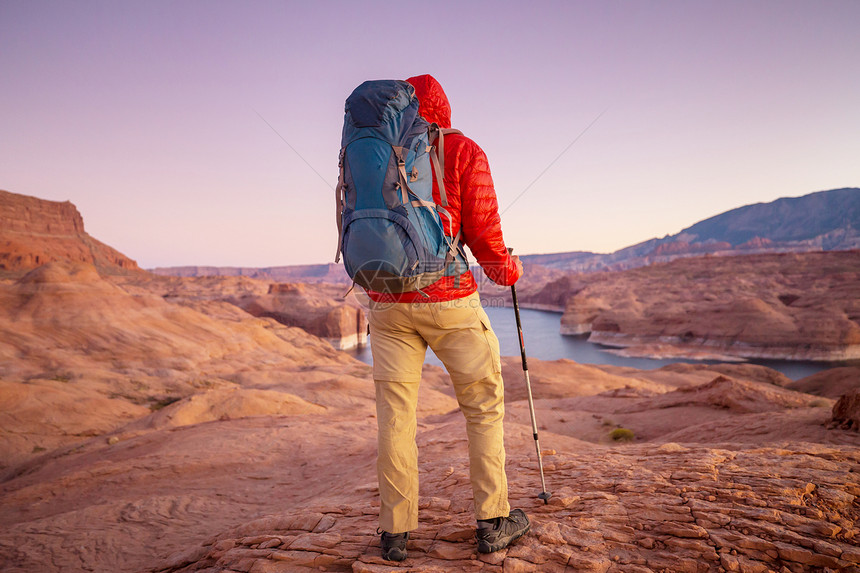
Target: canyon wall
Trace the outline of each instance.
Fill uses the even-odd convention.
[[[562,334],[576,335],[589,334],[589,341],[625,349],[624,354],[646,356],[684,356],[702,358],[754,358],[839,361],[860,359],[860,251],[753,255],[738,257],[698,257],[619,272],[570,275],[548,284],[542,291],[523,298],[530,303],[557,304],[562,292],[569,292],[561,324]]]
[[[70,202],[58,202],[45,200],[0,190],[0,271],[9,274],[20,274],[47,263],[65,260],[95,265],[102,273],[112,274],[141,271],[136,262],[110,247],[96,240],[85,232],[83,220],[76,207]]]

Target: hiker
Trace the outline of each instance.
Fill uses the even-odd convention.
[[[418,471],[416,437],[416,411],[422,367],[428,344],[446,367],[467,425],[471,481],[474,498],[478,552],[487,553],[500,550],[530,530],[529,520],[521,509],[509,510],[503,437],[504,393],[498,340],[482,307],[474,278],[466,263],[455,276],[443,276],[429,285],[404,292],[381,292],[368,287],[368,319],[370,327],[378,422],[378,474],[381,503],[379,519],[383,559],[394,561],[404,561],[409,533],[418,526]],[[506,249],[502,234],[497,200],[485,152],[473,141],[458,132],[443,135],[444,151],[438,162],[444,166],[444,200],[440,193],[437,175],[432,178],[432,202],[440,206],[441,220],[449,241],[466,243],[489,279],[500,285],[512,285],[523,273],[522,263]],[[451,108],[441,85],[429,74],[405,80],[413,86],[420,116],[444,129],[451,128]],[[410,184],[406,174],[391,189],[399,191]],[[378,97],[362,95],[362,102]],[[431,135],[429,143],[442,147]]]

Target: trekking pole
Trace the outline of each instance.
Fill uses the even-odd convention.
[[[545,481],[540,447],[534,407],[529,375],[522,327],[515,285],[511,285],[512,300],[515,313],[517,327],[522,360],[522,365],[526,384],[531,423],[539,467],[542,491],[538,496],[547,505],[552,493],[547,491]],[[508,249],[511,254],[514,250]]]

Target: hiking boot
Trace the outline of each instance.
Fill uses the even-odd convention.
[[[507,517],[499,517],[489,521],[479,522],[479,526],[476,531],[477,548],[480,553],[489,553],[501,550],[530,530],[530,523],[525,513],[519,509],[513,509]]]
[[[401,561],[405,560],[407,556],[406,545],[409,536],[408,532],[396,534],[392,534],[384,531],[379,532],[381,535],[382,558],[389,561]]]

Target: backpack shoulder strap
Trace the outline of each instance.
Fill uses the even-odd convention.
[[[342,220],[343,208],[345,203],[343,190],[344,182],[344,174],[345,148],[341,148],[339,156],[339,175],[337,184],[335,189],[336,207],[336,219],[338,234],[336,255],[335,259],[335,263],[339,262],[342,248],[343,232]]]
[[[461,131],[455,129],[441,128],[437,123],[433,123],[429,126],[428,140],[431,144],[430,151],[431,162],[435,173],[439,189],[440,197],[440,204],[444,207],[448,206],[447,198],[444,183],[444,163],[445,159],[444,148],[444,136],[454,134],[463,135]]]

